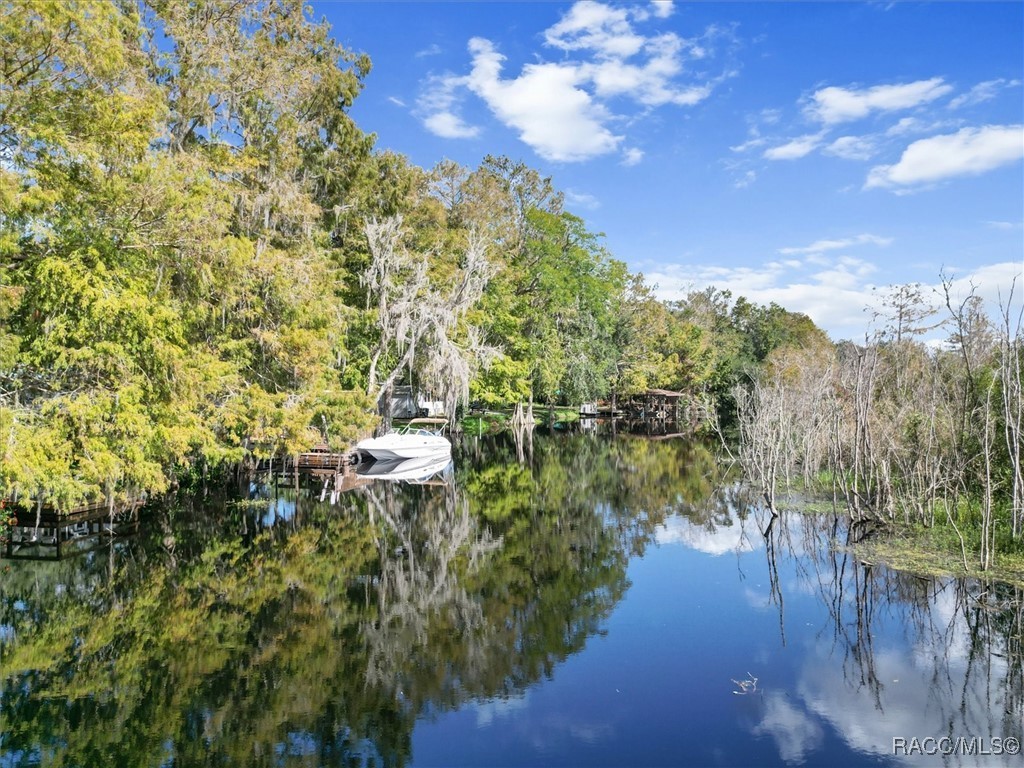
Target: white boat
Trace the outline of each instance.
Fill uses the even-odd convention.
[[[451,442],[440,433],[447,421],[443,419],[420,418],[411,420],[406,426],[379,437],[365,439],[356,444],[356,450],[369,455],[377,460],[395,460],[431,457],[441,454],[450,454]]]
[[[356,472],[359,476],[381,480],[404,481],[413,484],[424,483],[436,475],[445,473],[453,462],[449,452],[439,452],[436,454],[421,458],[385,460],[375,460],[357,467]]]

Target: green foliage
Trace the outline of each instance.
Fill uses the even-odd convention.
[[[3,421],[0,497],[41,498],[65,508],[90,497],[129,499],[167,487],[175,476],[205,476],[208,469],[298,451],[323,441],[342,450],[372,427],[375,403],[367,396],[402,379],[432,389],[453,408],[468,390],[451,383],[468,379],[469,398],[494,408],[531,400],[564,405],[658,388],[680,389],[695,398],[723,398],[742,371],[764,360],[772,348],[821,334],[809,320],[776,307],[761,308],[712,289],[669,308],[609,253],[583,219],[567,211],[551,179],[508,157],[487,156],[475,170],[445,160],[428,172],[393,152],[377,151],[348,115],[371,65],[367,56],[343,49],[298,0],[91,3],[4,0],[0,28],[5,48],[0,71],[0,282],[0,417]],[[373,286],[367,222],[401,218],[402,263],[390,298]],[[399,296],[408,305],[389,327],[382,303]]]
[[[344,292],[332,247],[339,221],[333,211],[355,197],[373,139],[362,135],[346,116],[370,62],[339,47],[298,2],[206,3],[6,3],[2,24],[5,51],[0,89],[0,150],[8,160],[0,174],[4,215],[0,221],[0,407],[5,423],[0,494],[70,506],[88,497],[131,497],[165,488],[172,473],[186,472],[192,463],[213,464],[300,450],[325,437],[341,447],[367,428],[370,421],[366,399],[345,390],[340,376],[349,314],[337,299]],[[167,41],[158,47],[150,42],[157,28]]]

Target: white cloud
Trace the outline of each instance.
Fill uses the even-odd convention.
[[[874,242],[875,235],[863,235],[843,240],[823,240],[804,248],[780,249],[779,253],[806,254],[805,260],[789,259],[769,262],[756,266],[733,267],[686,264],[669,265],[647,271],[646,276],[656,288],[657,298],[664,300],[682,300],[689,292],[713,286],[730,289],[734,296],[744,296],[754,302],[765,305],[775,302],[789,310],[806,314],[834,339],[863,339],[871,329],[871,310],[879,309],[880,294],[871,278],[878,270],[871,262],[846,256],[835,257],[826,254],[860,242]],[[954,298],[966,296],[972,286],[994,316],[998,308],[1000,289],[1004,296],[1015,277],[1019,285],[1024,284],[1024,262],[1004,262],[958,271],[949,266],[946,273],[958,275],[951,285]],[[941,286],[936,273],[935,283],[922,285],[924,295],[940,296]],[[883,244],[890,242],[885,238],[876,238]],[[815,266],[822,267],[815,272],[807,269]],[[936,338],[944,332],[935,331]]]
[[[438,44],[434,43],[426,48],[416,52],[414,57],[421,58],[441,54],[442,50]]]
[[[601,58],[621,59],[630,57],[640,52],[644,45],[644,38],[635,32],[629,20],[629,13],[624,9],[617,9],[592,0],[581,0],[572,6],[568,13],[557,23],[544,32],[547,44],[565,51],[592,50]]]
[[[844,136],[834,140],[830,145],[823,150],[827,154],[850,160],[868,160],[877,152],[873,141],[866,137]]]
[[[908,83],[877,86],[865,89],[845,88],[833,86],[820,89],[813,94],[806,111],[810,116],[826,124],[836,124],[861,119],[875,111],[892,111],[912,108],[932,101],[950,92],[952,88],[939,77]]]
[[[915,133],[920,134],[930,133],[957,128],[961,126],[962,122],[958,120],[934,120],[926,121],[913,117],[904,117],[885,131],[885,136],[901,136]]]
[[[711,57],[720,41],[733,39],[729,30],[711,26],[699,38],[685,39],[673,33],[648,34],[639,31],[638,23],[667,17],[673,10],[672,3],[657,3],[647,6],[614,7],[595,0],[579,0],[544,35],[545,44],[561,53],[557,62],[538,61],[525,65],[516,75],[502,72],[506,59],[491,41],[481,38],[470,39],[468,46],[472,61],[470,74],[437,76],[427,79],[419,104],[419,113],[427,129],[448,137],[474,136],[478,130],[462,121],[457,108],[468,93],[480,97],[500,122],[518,132],[520,139],[545,159],[564,162],[581,161],[618,150],[625,137],[611,128],[614,122],[627,125],[630,115],[621,113],[621,105],[631,103],[648,109],[667,105],[692,106],[708,98],[717,85],[735,74],[731,69],[687,78],[687,62]],[[637,155],[627,150],[624,163],[629,165]],[[614,99],[617,111],[613,113],[610,104]]]
[[[760,136],[755,132],[751,138],[741,144],[729,147],[732,152],[741,153],[745,152],[750,149],[754,149],[763,146],[767,143],[767,139]]]
[[[424,118],[424,126],[432,133],[443,138],[469,138],[476,137],[479,133],[479,128],[467,124],[458,116],[448,112],[439,112]]]
[[[754,170],[747,170],[741,177],[734,182],[734,187],[738,189],[746,188],[752,185],[756,181],[757,175]]]
[[[470,702],[467,709],[476,713],[476,724],[478,728],[489,726],[497,719],[512,716],[526,709],[529,704],[530,690],[528,689],[520,695],[513,695],[505,697],[496,697],[489,700]]]
[[[405,102],[398,98],[390,95],[387,99],[390,103],[400,107],[406,107]]]
[[[844,268],[835,262],[833,270],[822,270],[817,278],[777,261],[757,267],[708,267],[697,265],[675,265],[647,272],[647,277],[657,288],[656,295],[663,300],[684,299],[688,292],[714,286],[731,290],[734,296],[744,296],[753,302],[765,305],[775,302],[789,310],[806,314],[833,338],[863,338],[868,318],[863,309],[873,300],[870,283],[855,279],[841,279]]]
[[[424,126],[430,132],[443,138],[471,138],[479,135],[479,128],[468,124],[459,116],[456,110],[458,100],[457,91],[467,83],[466,78],[448,74],[429,78],[425,87],[418,98],[416,114],[421,117]]]
[[[985,222],[990,228],[1007,231],[1022,228],[1022,221],[1013,222],[992,220]]]
[[[916,141],[909,145],[896,164],[877,166],[870,171],[864,188],[905,188],[929,184],[959,176],[981,174],[1018,161],[1024,156],[1024,125],[986,126],[979,128],[965,128],[953,134],[946,134]]]
[[[886,131],[886,135],[893,136],[902,135],[908,133],[920,131],[921,127],[921,122],[918,118],[910,117],[904,117]]]
[[[834,239],[824,239],[816,241],[809,246],[799,247],[787,247],[779,249],[778,253],[786,255],[819,254],[829,251],[846,249],[853,246],[869,244],[880,246],[886,246],[892,243],[892,238],[882,237],[867,233],[863,233],[850,238]]]
[[[973,87],[969,91],[954,98],[948,104],[949,108],[956,109],[981,103],[994,99],[1000,91],[1007,88],[1020,86],[1021,80],[1008,80],[1000,78],[979,83]]]
[[[520,138],[545,159],[557,161],[578,161],[615,151],[624,136],[612,134],[604,125],[609,116],[605,108],[580,87],[579,69],[571,64],[532,64],[525,66],[519,77],[512,79],[501,79],[503,57],[489,40],[474,37],[469,44],[473,59],[473,68],[467,79],[468,87],[483,100],[502,123],[519,131]]]
[[[857,291],[864,283],[864,278],[876,271],[876,267],[872,264],[861,260],[845,257],[840,259],[834,267],[814,273],[812,277],[816,284],[829,291],[844,290]]]
[[[623,152],[623,157],[621,164],[628,167],[634,166],[640,163],[645,155],[644,151],[638,148],[626,148]]]
[[[600,207],[600,200],[591,194],[578,192],[569,188],[565,192],[565,201],[569,207],[588,209],[592,210]]]
[[[688,44],[673,33],[650,38],[645,41],[643,48],[648,58],[643,64],[632,64],[621,58],[606,58],[581,66],[581,74],[593,83],[595,94],[603,98],[626,96],[646,106],[660,106],[671,103],[680,106],[692,106],[707,98],[716,83],[710,82],[683,87],[675,85],[671,79],[683,72],[682,55]]]
[[[816,149],[822,143],[822,134],[813,134],[796,138],[782,145],[765,150],[763,157],[769,160],[789,160],[802,158]]]
[[[672,0],[652,0],[651,5],[651,11],[653,15],[659,18],[667,18],[674,13],[674,4]]]
[[[1018,303],[1020,299],[1020,291],[1024,284],[1024,259],[1014,262],[1006,262],[983,266],[969,271],[964,271],[961,275],[959,270],[950,267],[945,270],[947,274],[960,274],[950,284],[951,295],[956,302],[963,301],[972,291],[981,298],[990,312],[996,315],[1001,300],[1005,301],[1008,297],[1009,288],[1016,280]],[[939,283],[929,287],[937,295],[941,293],[942,287]]]

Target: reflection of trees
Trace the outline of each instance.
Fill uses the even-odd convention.
[[[367,685],[385,687],[409,702],[413,711],[419,712],[427,702],[459,704],[458,678],[477,677],[485,655],[479,646],[485,621],[480,605],[466,589],[462,575],[476,570],[484,554],[501,546],[485,532],[479,533],[465,494],[452,485],[445,486],[440,492],[420,495],[419,502],[405,508],[399,507],[395,486],[386,482],[363,489],[372,521],[379,521],[377,542],[380,570],[376,583],[376,613],[363,624],[362,634],[368,650]],[[460,658],[466,662],[458,677],[440,677],[433,686],[409,676],[425,670],[421,664],[409,665],[410,660],[430,652],[444,633],[461,639],[466,646]],[[444,670],[446,658],[435,659]],[[435,676],[438,670],[430,668],[427,672]]]
[[[853,748],[881,757],[892,756],[892,737],[1024,737],[1024,640],[1024,591],[1010,585],[953,579],[931,579],[857,561],[846,547],[829,545],[844,535],[834,518],[781,516],[770,533],[775,538],[776,558],[792,558],[801,582],[815,590],[830,619],[821,636],[831,638],[805,664],[797,690],[806,707],[830,721]],[[947,763],[969,765],[976,763],[977,756],[947,756]],[[774,557],[769,559],[770,579],[781,597]],[[1004,755],[1007,765],[1014,759]]]
[[[314,503],[318,489],[229,505],[218,499],[185,499],[157,513],[148,538],[114,553],[117,567],[100,558],[47,565],[52,575],[22,565],[0,585],[0,684],[1,750],[8,765],[31,763],[44,753],[52,765],[246,764],[350,765],[370,760],[389,766],[408,762],[416,717],[466,702],[521,692],[585,645],[624,594],[629,556],[642,552],[667,513],[686,503],[699,507],[708,488],[706,453],[680,444],[574,438],[539,438],[520,464],[506,446],[479,442],[462,453],[456,483],[443,488],[376,484],[343,497],[338,507]]]

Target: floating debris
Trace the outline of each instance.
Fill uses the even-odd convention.
[[[746,695],[757,691],[757,684],[758,678],[754,677],[748,671],[748,678],[744,680],[739,680],[733,679],[732,682],[737,686],[739,690],[734,690],[733,695]]]

